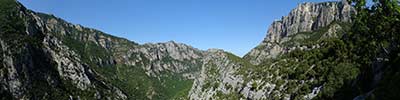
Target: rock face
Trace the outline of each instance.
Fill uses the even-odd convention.
[[[144,58],[149,60],[149,65],[143,67],[149,72],[146,72],[150,75],[155,75],[161,72],[166,70],[171,71],[175,73],[180,73],[185,71],[191,68],[199,70],[200,69],[198,69],[201,64],[200,59],[204,57],[205,53],[205,52],[184,44],[180,43],[176,43],[172,41],[170,41],[165,43],[149,44],[145,44],[142,46],[138,48],[132,49],[132,51],[138,53],[142,53],[144,57],[138,58],[136,59],[144,59]],[[144,62],[140,60],[136,62]]]
[[[96,78],[97,75],[85,64],[81,60],[77,54],[64,44],[52,34],[50,30],[49,30],[44,27],[48,27],[36,13],[28,10],[13,0],[5,0],[5,1],[0,2],[6,6],[1,5],[1,36],[0,41],[2,49],[1,50],[1,70],[0,75],[1,93],[4,98],[11,97],[17,99],[54,99],[58,97],[64,97],[72,99],[75,98],[79,99],[80,98],[85,99],[84,95],[76,95],[81,91],[87,93],[92,92],[99,95],[95,98],[102,99],[108,98],[121,99],[126,99],[126,95],[124,94],[118,89],[106,83],[100,82],[100,79]],[[75,91],[75,93],[67,93],[65,92]]]
[[[310,32],[325,27],[329,25],[333,22],[351,22],[351,14],[354,14],[355,12],[354,8],[348,4],[346,0],[342,0],[341,2],[335,2],[313,3],[305,3],[301,4],[296,8],[291,11],[288,16],[284,16],[278,21],[273,22],[268,29],[266,38],[255,48],[250,51],[250,52],[243,57],[248,60],[254,64],[258,64],[268,58],[274,58],[278,55],[284,51],[284,47],[281,46],[281,44],[289,39],[286,38],[300,32]]]
[[[223,97],[218,97],[216,96],[221,96],[225,94],[234,94],[231,96],[235,96],[238,94],[236,93],[231,93],[231,91],[234,91],[240,87],[242,87],[242,84],[244,80],[241,78],[244,76],[237,75],[235,74],[240,67],[244,67],[230,57],[235,57],[231,54],[227,53],[222,50],[214,49],[210,49],[208,54],[203,60],[204,64],[203,62],[201,73],[199,77],[195,80],[192,88],[190,92],[189,93],[189,98],[192,99],[198,100],[199,99],[212,99],[219,98],[223,99]]]
[[[249,62],[242,59],[230,53],[226,52],[222,50],[212,49],[213,50],[208,50],[209,54],[203,59],[204,62],[199,77],[195,80],[191,90],[189,93],[189,98],[193,100],[210,100],[217,99],[226,100],[249,99],[269,99],[275,96],[284,97],[279,94],[272,95],[271,91],[272,92],[280,92],[276,90],[274,90],[276,86],[275,84],[270,84],[268,80],[264,80],[255,78],[254,79],[251,72],[246,70],[255,68]],[[272,75],[270,76],[264,76],[271,79]]]

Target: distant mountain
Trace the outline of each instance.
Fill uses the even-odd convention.
[[[49,99],[53,100],[76,99],[118,99],[143,100],[150,99],[167,100],[174,99],[209,100],[220,99],[225,100],[250,99],[286,99],[354,99],[358,100],[369,99],[400,99],[396,94],[399,89],[396,84],[400,83],[398,76],[399,54],[397,35],[391,34],[400,31],[396,26],[399,18],[400,9],[396,13],[390,13],[391,17],[379,16],[379,10],[375,12],[366,10],[357,6],[358,2],[341,1],[316,3],[302,3],[281,19],[272,23],[268,30],[266,38],[242,58],[220,49],[211,49],[204,51],[185,44],[175,42],[138,44],[132,41],[107,34],[98,30],[67,22],[52,15],[31,11],[15,0],[1,0],[0,8],[0,98],[5,100],[18,99]],[[387,12],[396,12],[389,9],[399,9],[394,4],[392,8],[386,6]],[[375,34],[371,32],[379,32],[390,33],[390,36]],[[374,16],[367,20],[362,15]],[[395,26],[389,29],[384,25]],[[369,31],[376,28],[381,31]],[[384,21],[373,21],[377,18]],[[365,32],[360,29],[371,29]],[[378,22],[385,23],[380,26]],[[394,18],[389,21],[385,19]]]

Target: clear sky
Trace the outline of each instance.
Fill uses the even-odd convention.
[[[278,19],[287,14],[300,3],[307,2],[314,2],[333,1],[331,0],[18,0],[28,8],[38,12],[52,14],[65,20],[75,24],[80,24],[84,26],[97,29],[109,34],[128,39],[141,44],[146,43],[166,42],[172,40],[180,43],[184,43],[203,50],[214,48],[224,49],[237,55],[242,56],[260,43],[266,35],[267,28],[274,20]]]

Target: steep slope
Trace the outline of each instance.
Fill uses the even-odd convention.
[[[61,98],[65,99],[69,98],[71,99],[76,98],[87,99],[91,98],[106,99],[104,98],[122,99],[126,98],[126,95],[122,93],[119,89],[107,83],[102,82],[97,76],[93,70],[91,70],[87,64],[81,62],[82,60],[76,52],[69,50],[70,48],[62,43],[62,41],[51,34],[51,31],[45,28],[45,25],[36,14],[37,13],[28,10],[15,1],[13,0],[2,0],[0,4],[1,36],[0,40],[1,48],[1,65],[0,79],[2,99],[8,99],[12,98],[17,99],[57,99]]]
[[[267,32],[267,36],[256,48],[252,49],[249,53],[244,56],[244,59],[249,60],[253,64],[259,64],[266,59],[270,58],[274,58],[283,52],[286,52],[288,48],[294,47],[295,46],[287,47],[283,46],[283,42],[286,42],[292,39],[289,37],[298,33],[305,32],[309,32],[317,30],[328,26],[333,22],[351,22],[351,14],[355,14],[355,10],[344,0],[340,2],[336,2],[314,3],[305,3],[301,4],[296,8],[291,11],[288,16],[284,16],[281,20],[273,22],[270,26]]]
[[[242,87],[245,80],[243,80],[243,75],[238,75],[237,70],[249,64],[244,61],[240,58],[232,54],[226,52],[222,50],[214,49],[208,50],[209,54],[203,59],[204,63],[203,62],[201,73],[199,77],[195,81],[191,90],[189,94],[189,99],[238,99],[241,92],[231,92],[236,91]]]

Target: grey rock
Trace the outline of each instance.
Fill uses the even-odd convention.
[[[344,0],[340,2],[309,3],[305,3],[299,4],[297,8],[293,9],[288,16],[284,16],[279,20],[272,23],[268,29],[266,38],[255,48],[250,51],[250,52],[243,57],[248,60],[253,64],[258,64],[262,61],[269,58],[274,58],[278,55],[281,54],[284,48],[281,45],[282,42],[285,42],[285,38],[293,35],[300,32],[308,32],[320,29],[320,28],[325,27],[335,21],[340,22],[351,22],[351,15],[356,13],[353,7],[350,5]]]

